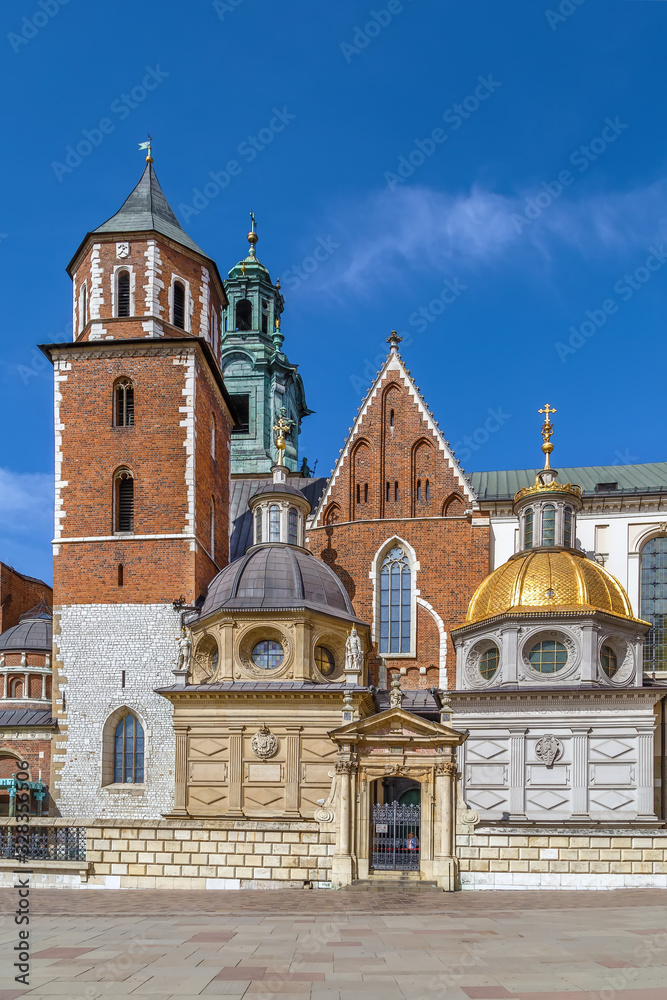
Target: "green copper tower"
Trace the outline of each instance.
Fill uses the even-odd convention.
[[[224,284],[229,303],[225,311],[221,356],[221,364],[226,386],[233,400],[242,425],[232,436],[231,461],[231,474],[269,473],[279,456],[274,441],[273,427],[281,416],[289,421],[290,429],[286,436],[284,463],[293,473],[300,470],[298,439],[302,419],[312,412],[306,405],[304,386],[296,365],[291,364],[282,350],[284,338],[279,327],[284,304],[279,282],[274,285],[267,269],[257,258],[255,247],[258,239],[254,216],[251,212],[252,227],[247,237],[250,246],[248,255],[231,269]]]

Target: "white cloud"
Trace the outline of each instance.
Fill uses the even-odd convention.
[[[477,185],[469,193],[454,195],[422,186],[410,186],[373,192],[363,203],[337,208],[335,226],[344,252],[338,254],[305,285],[308,290],[373,294],[380,285],[411,278],[414,271],[470,270],[500,262],[526,267],[526,258],[549,260],[559,246],[575,249],[585,257],[619,254],[663,238],[667,230],[663,209],[667,195],[667,182],[662,181],[634,190],[576,198],[576,187],[566,188],[548,204],[544,187],[535,188],[516,196],[501,195]],[[533,218],[526,218],[527,200],[542,194],[537,208],[528,209]]]
[[[6,468],[0,468],[0,561],[13,566],[21,572],[48,580],[51,578],[51,542],[53,530],[53,476],[46,473],[18,473]]]

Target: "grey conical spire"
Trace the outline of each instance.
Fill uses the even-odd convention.
[[[155,231],[173,240],[182,246],[208,257],[182,229],[160,186],[152,162],[148,162],[139,182],[116,214],[96,229],[93,233],[122,233]]]

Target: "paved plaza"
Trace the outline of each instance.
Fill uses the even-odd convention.
[[[17,890],[0,890],[2,950],[0,1000],[28,997],[95,1000],[104,997],[186,1000],[199,997],[257,1000],[271,996],[301,1000],[478,1000],[571,1000],[582,997],[598,1000],[665,1000],[667,993],[667,892],[651,889],[592,892],[493,892],[444,894],[436,891],[224,891],[34,890],[30,893],[31,968],[29,988],[15,985],[12,950],[19,937],[13,919]]]

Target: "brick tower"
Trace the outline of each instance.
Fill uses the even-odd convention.
[[[143,176],[116,215],[85,237],[67,269],[73,281],[73,343],[44,347],[55,368],[54,688],[54,710],[61,725],[54,766],[53,794],[61,815],[158,816],[171,808],[174,737],[169,708],[153,689],[171,682],[181,622],[173,601],[194,602],[228,558],[229,447],[234,418],[219,368],[220,332],[227,298],[215,263],[183,232],[159,185],[149,152]]]

